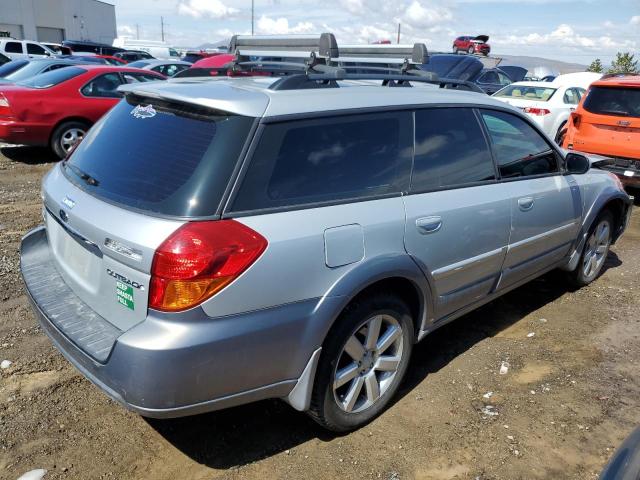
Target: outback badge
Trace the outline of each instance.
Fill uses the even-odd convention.
[[[137,105],[130,113],[136,118],[141,118],[141,119],[154,117],[157,112],[150,103],[149,105],[145,106],[141,105]]]

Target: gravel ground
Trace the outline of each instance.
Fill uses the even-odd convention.
[[[50,155],[38,149],[2,147],[0,157],[0,359],[13,362],[0,372],[0,479],[15,479],[30,469],[46,468],[46,479],[152,478],[157,479],[289,478],[456,479],[595,479],[614,449],[640,421],[640,379],[638,371],[640,356],[640,216],[636,208],[629,231],[610,253],[603,276],[593,284],[576,292],[568,289],[561,273],[550,273],[434,333],[415,349],[410,372],[393,407],[370,425],[349,435],[335,436],[322,431],[313,421],[276,400],[188,418],[164,421],[143,419],[113,403],[69,365],[41,332],[28,305],[19,276],[18,249],[21,235],[40,221],[39,183],[42,176],[54,163]],[[510,365],[507,374],[498,373],[504,361]]]

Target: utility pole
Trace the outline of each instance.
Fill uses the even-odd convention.
[[[163,42],[165,41],[164,28],[164,23],[162,15],[161,18],[161,38]]]
[[[401,25],[402,24],[398,23],[397,38],[397,44],[400,44],[401,30]]]
[[[139,24],[136,24],[136,39],[139,40]]]
[[[253,37],[254,33],[254,10],[255,4],[254,6],[255,0],[252,0],[251,5],[251,34]]]

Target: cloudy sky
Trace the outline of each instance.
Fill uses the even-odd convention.
[[[640,0],[360,0],[255,0],[255,33],[266,34],[334,32],[339,43],[357,43],[388,39],[395,40],[398,22],[402,24],[402,43],[425,42],[430,50],[450,50],[453,37],[464,34],[489,34],[494,54],[518,54],[544,57],[587,64],[599,56],[607,64],[617,51],[630,51],[640,54]],[[107,0],[115,4],[119,34],[135,36],[137,26],[141,39],[160,39],[160,16],[164,16],[166,40],[176,46],[194,46],[223,39],[234,33],[247,33],[251,31],[251,0]]]

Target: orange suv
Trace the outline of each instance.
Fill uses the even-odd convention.
[[[576,110],[571,114],[563,146],[568,149],[597,154],[613,158],[615,162],[606,168],[616,174],[626,186],[640,187],[640,75],[626,75],[605,78],[592,83],[586,95]]]

